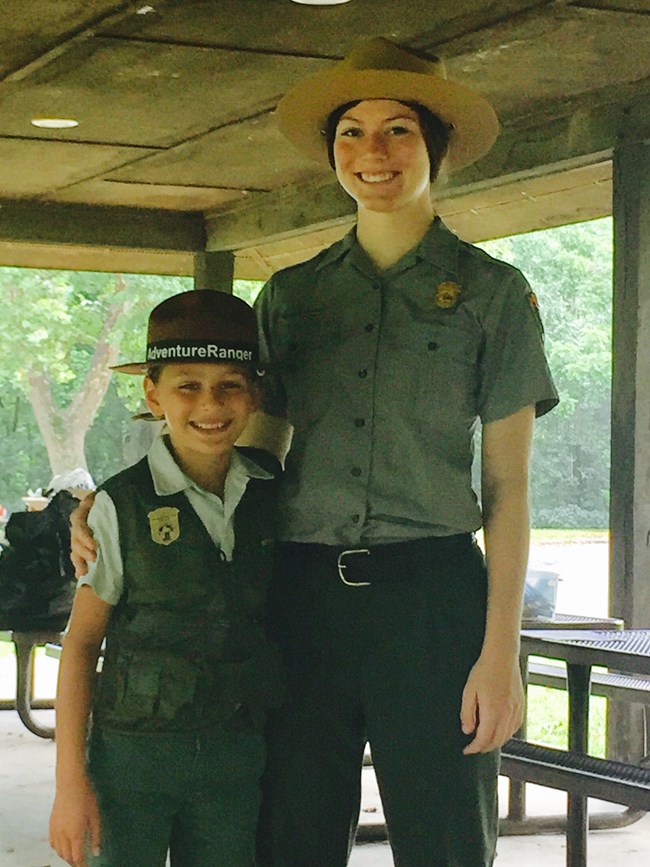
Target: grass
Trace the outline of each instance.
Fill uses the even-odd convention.
[[[563,544],[585,542],[607,542],[609,539],[609,530],[605,529],[564,529],[542,528],[534,528],[531,532],[531,543],[559,543]]]
[[[568,749],[568,696],[567,691],[531,685],[528,687],[527,740],[560,749]],[[600,696],[592,696],[590,700],[589,731],[589,743],[588,752],[593,756],[606,757],[606,727],[607,699]]]
[[[8,639],[9,633],[7,632],[0,632],[0,658],[14,654],[14,648],[12,643],[6,639]],[[3,640],[3,636],[6,638]]]

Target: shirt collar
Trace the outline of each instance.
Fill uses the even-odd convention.
[[[425,260],[455,275],[458,275],[458,266],[460,242],[457,236],[446,227],[437,215],[427,232],[417,246],[406,254],[393,266],[386,271],[390,272],[394,270],[398,273],[414,265],[419,260]],[[356,226],[341,239],[327,249],[314,270],[318,271],[345,258],[347,264],[354,266],[365,272],[368,270],[369,261],[365,253],[358,243],[356,235]]]
[[[169,496],[192,488],[202,490],[197,484],[184,473],[174,459],[169,447],[169,436],[163,433],[154,440],[147,457],[155,491],[158,496]],[[243,455],[234,449],[232,454],[231,463],[228,472],[227,479],[240,479],[246,482],[249,478],[272,479],[272,475],[260,467],[248,457]]]
[[[352,248],[358,246],[356,238],[356,225],[341,239],[333,244],[325,250],[323,255],[319,262],[315,265],[315,270],[318,271],[336,262],[348,254]]]
[[[460,239],[445,226],[440,217],[436,216],[429,229],[416,248],[404,257],[403,262],[413,255],[440,267],[457,275],[459,267]]]

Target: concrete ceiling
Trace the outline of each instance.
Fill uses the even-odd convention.
[[[279,97],[295,80],[335,62],[361,37],[381,34],[444,57],[450,76],[485,94],[496,107],[504,129],[491,155],[453,177],[439,196],[441,214],[464,239],[476,240],[600,216],[611,211],[611,152],[621,137],[650,137],[650,0],[354,0],[341,6],[311,7],[284,0],[151,0],[151,4],[95,0],[3,0],[0,19],[0,264],[177,274],[192,274],[196,252],[234,250],[237,277],[262,278],[283,265],[306,258],[348,229],[354,208],[328,171],[302,157],[278,134],[272,116]],[[31,125],[32,118],[47,117],[75,118],[80,124],[71,130],[45,130]]]

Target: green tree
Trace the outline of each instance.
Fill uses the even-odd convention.
[[[0,374],[0,501],[12,508],[20,507],[19,497],[27,488],[47,483],[52,473],[85,465],[99,482],[142,453],[147,433],[147,426],[131,424],[130,414],[142,405],[141,378],[128,376],[110,377],[106,368],[118,358],[125,361],[143,356],[147,317],[152,306],[172,294],[193,288],[191,279],[39,270],[0,268],[0,290],[4,303],[0,332],[4,350]],[[536,526],[608,526],[611,335],[612,233],[611,218],[487,242],[483,247],[497,257],[511,262],[525,273],[540,302],[549,361],[562,400],[558,408],[537,422],[532,475],[534,522]],[[259,282],[235,281],[234,292],[252,304],[261,287]]]
[[[608,526],[611,374],[612,272],[612,220],[604,219],[501,239],[481,245],[494,256],[510,262],[524,272],[538,298],[545,329],[548,360],[561,398],[560,406],[537,422],[533,457],[532,480],[534,522],[536,526],[569,527]]]
[[[88,468],[85,447],[86,437],[111,382],[110,365],[116,363],[120,352],[143,354],[147,313],[151,306],[171,294],[191,287],[191,280],[176,278],[3,268],[0,272],[0,291],[4,302],[0,333],[4,350],[0,379],[3,394],[11,396],[16,413],[28,400],[46,449],[51,475],[62,473],[77,467]]]

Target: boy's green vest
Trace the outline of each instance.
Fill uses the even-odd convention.
[[[93,715],[94,725],[122,731],[165,732],[196,730],[230,719],[235,713],[248,713],[258,727],[263,725],[268,708],[278,705],[285,695],[280,655],[265,635],[266,590],[271,568],[276,481],[251,478],[235,513],[235,548],[232,562],[226,562],[184,494],[157,496],[146,458],[102,484],[116,506],[124,570],[124,592],[113,612],[107,633],[103,667]]]

